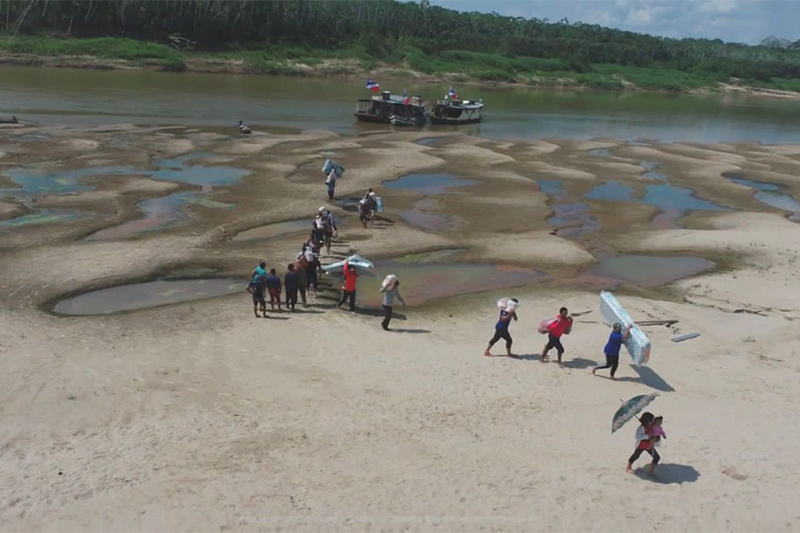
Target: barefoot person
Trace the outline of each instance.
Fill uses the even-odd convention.
[[[491,356],[491,347],[501,339],[506,341],[507,356],[514,357],[511,350],[513,340],[509,333],[510,320],[518,320],[516,312],[516,307],[519,302],[516,298],[512,298],[505,307],[500,310],[499,319],[495,327],[495,334],[489,342],[483,356]]]
[[[549,350],[556,348],[558,355],[558,363],[563,369],[562,356],[565,351],[561,343],[560,338],[565,334],[569,334],[571,330],[573,319],[569,316],[567,307],[561,307],[559,314],[553,322],[548,327],[548,342],[545,346],[541,355],[540,362],[546,362]]]
[[[651,476],[656,477],[655,470],[656,466],[660,460],[660,456],[654,447],[654,440],[652,434],[652,425],[654,421],[654,415],[646,411],[640,418],[641,425],[637,428],[635,437],[636,441],[636,449],[629,459],[625,472],[633,473],[633,463],[641,456],[642,452],[646,452],[651,455],[652,461],[649,468],[649,472]]]
[[[389,324],[392,317],[393,305],[395,297],[401,304],[405,305],[405,302],[399,292],[399,287],[400,283],[394,274],[389,274],[384,280],[379,290],[384,294],[382,305],[384,312],[384,319],[382,322],[382,328],[387,331],[389,331]]]
[[[611,380],[615,380],[615,374],[618,367],[619,359],[619,354],[622,344],[629,336],[632,325],[628,326],[624,334],[622,332],[622,325],[619,323],[614,323],[613,329],[605,346],[604,351],[606,358],[606,364],[603,366],[596,367],[591,371],[594,376],[597,370],[610,369]]]
[[[344,276],[343,294],[337,305],[337,308],[341,309],[341,307],[349,298],[350,304],[349,311],[354,312],[355,311],[356,289],[358,273],[355,267],[349,264],[349,261],[345,261],[343,272]]]
[[[272,311],[275,311],[275,305],[277,304],[279,312],[281,309],[281,281],[276,272],[276,269],[272,268],[266,278],[266,287],[268,291],[270,299],[270,304]]]

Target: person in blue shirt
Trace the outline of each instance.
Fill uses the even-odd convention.
[[[258,310],[260,309],[264,317],[266,317],[266,304],[264,294],[266,286],[266,263],[262,260],[259,265],[254,269],[250,283],[248,286],[247,291],[252,295],[255,317],[259,317]]]
[[[494,344],[501,339],[506,340],[507,355],[510,357],[516,357],[511,353],[511,348],[513,341],[509,333],[510,320],[518,320],[516,312],[516,304],[518,304],[518,299],[512,298],[513,305],[506,308],[501,309],[499,319],[495,327],[495,333],[484,352],[484,356],[491,356],[490,351]]]
[[[604,351],[606,358],[606,364],[603,366],[595,367],[592,371],[593,376],[597,370],[606,369],[610,369],[611,380],[615,380],[615,374],[618,367],[619,359],[619,352],[624,341],[628,338],[632,325],[627,326],[624,335],[622,332],[622,325],[619,323],[614,323],[613,329],[605,346]]]

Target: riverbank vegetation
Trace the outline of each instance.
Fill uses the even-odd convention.
[[[677,91],[716,87],[721,83],[798,91],[800,87],[800,51],[698,39],[668,39],[580,23],[506,17],[495,14],[464,13],[420,3],[379,0],[372,1],[276,0],[261,3],[243,0],[122,0],[99,2],[72,0],[0,0],[0,54],[58,57],[91,56],[106,59],[118,59],[178,71],[204,61],[229,62],[242,72],[297,75],[362,74],[380,72],[389,75],[420,74],[453,81],[513,82],[547,86],[586,86],[598,89],[621,90],[629,87]]]

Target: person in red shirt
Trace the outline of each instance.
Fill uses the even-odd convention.
[[[337,309],[341,307],[349,297],[350,303],[350,310],[352,313],[355,309],[356,289],[357,278],[358,274],[357,270],[346,261],[344,265],[343,271],[345,282],[344,281],[343,293],[341,298],[337,305]]]
[[[548,327],[549,332],[548,337],[548,342],[545,346],[541,355],[540,362],[546,362],[548,351],[554,348],[558,351],[558,363],[563,369],[562,356],[565,351],[561,343],[560,339],[562,335],[570,333],[573,321],[572,317],[568,313],[567,307],[562,307],[557,317]]]

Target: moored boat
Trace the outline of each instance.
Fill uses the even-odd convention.
[[[437,101],[428,116],[432,124],[443,125],[473,124],[482,122],[482,110],[484,105],[481,101],[469,100],[459,100],[448,99]]]
[[[360,121],[382,123],[391,123],[397,125],[421,126],[425,124],[425,107],[419,96],[407,97],[393,95],[388,91],[384,91],[381,96],[374,96],[369,99],[358,99],[354,116]]]

